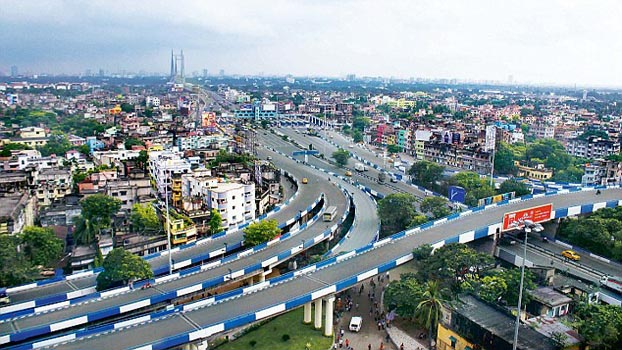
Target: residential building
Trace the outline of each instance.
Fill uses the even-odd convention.
[[[234,227],[245,222],[250,221],[255,219],[255,186],[253,183],[249,184],[235,183],[220,183],[214,188],[205,188],[203,192],[205,201],[209,209],[215,209],[219,211],[222,217],[222,225],[225,227]]]
[[[6,193],[0,196],[0,201],[3,203],[0,206],[0,235],[5,234],[16,234],[21,232],[24,227],[34,225],[35,217],[37,213],[37,207],[36,198],[27,192],[17,192],[15,193]]]
[[[38,204],[42,206],[47,206],[59,200],[72,193],[72,175],[70,169],[42,169],[38,174],[39,184],[36,193]]]
[[[532,297],[531,301],[527,306],[527,310],[530,314],[549,317],[559,317],[568,314],[570,309],[570,305],[573,299],[563,294],[556,291],[550,287],[542,287],[528,292]]]
[[[590,159],[594,159],[605,158],[611,155],[620,154],[620,142],[610,140],[606,140],[596,137],[590,137],[586,139],[578,138],[569,140],[566,147],[568,153],[574,156]]]
[[[545,181],[550,179],[553,175],[553,170],[545,168],[543,164],[539,164],[534,167],[530,167],[526,165],[521,164],[517,161],[514,162],[518,170],[517,175],[519,177],[527,178],[532,180],[536,180]]]
[[[218,134],[212,135],[191,135],[184,137],[179,137],[177,140],[177,145],[181,151],[189,150],[208,149],[227,149],[230,140],[226,137]]]
[[[548,124],[544,123],[538,123],[530,125],[529,130],[529,134],[533,136],[536,139],[540,139],[549,138],[553,139],[555,136],[555,126],[553,125]]]
[[[151,151],[149,154],[149,170],[151,178],[154,182],[155,187],[158,195],[163,196],[168,190],[169,196],[172,191],[172,179],[181,177],[184,174],[190,173],[191,169],[191,163],[186,159],[182,158],[181,152],[167,150],[165,151]]]

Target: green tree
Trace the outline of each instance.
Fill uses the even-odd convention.
[[[23,247],[26,257],[31,261],[33,265],[40,265],[49,267],[59,259],[63,251],[63,241],[54,235],[53,229],[34,226],[29,226],[24,228],[23,232],[20,234],[20,238],[24,246]]]
[[[495,276],[504,280],[507,286],[507,290],[503,297],[508,305],[518,305],[518,296],[520,288],[520,279],[521,271],[517,267],[516,269],[505,269],[491,273],[490,276]],[[527,290],[534,290],[536,287],[534,274],[527,270],[525,272],[523,287],[523,298],[522,305],[527,305],[532,299]]]
[[[622,348],[622,308],[612,305],[605,305],[580,303],[575,310],[574,314],[575,318],[575,324],[579,333],[585,338],[587,345],[592,349],[618,349]]]
[[[478,294],[480,298],[491,303],[496,303],[498,299],[505,295],[508,287],[506,281],[502,278],[498,276],[484,276],[481,281],[479,285]]]
[[[74,237],[79,244],[90,244],[94,242],[95,236],[101,229],[110,227],[112,222],[110,218],[120,210],[122,202],[112,197],[101,194],[96,194],[85,198],[79,202],[82,209],[81,216],[76,219],[76,225],[74,233]]]
[[[254,246],[261,243],[269,241],[278,236],[281,232],[281,230],[278,226],[278,220],[264,220],[257,222],[252,223],[243,230],[244,234],[244,246]]]
[[[425,217],[416,211],[416,197],[410,194],[404,193],[394,193],[385,197],[378,202],[378,215],[381,221],[381,226],[382,236],[390,235],[403,230],[409,227],[423,223],[428,220]]]
[[[104,270],[97,277],[97,290],[102,290],[128,283],[131,280],[139,280],[153,278],[153,273],[148,263],[140,257],[129,252],[121,248],[115,248],[105,257],[103,264]]]
[[[135,108],[133,104],[126,103],[122,103],[120,106],[122,111],[127,113],[131,113],[135,111]]]
[[[450,214],[451,212],[448,206],[448,202],[446,198],[435,196],[431,196],[423,199],[420,206],[420,210],[425,213],[431,213],[434,219],[444,217]]]
[[[401,150],[401,149],[398,145],[394,144],[391,144],[387,146],[387,151],[391,154],[396,154],[400,152]]]
[[[503,142],[501,142],[495,152],[495,156],[494,169],[497,174],[515,174],[517,169],[514,164],[515,158],[514,153],[509,145]]]
[[[495,195],[494,187],[490,186],[489,180],[484,178],[480,178],[479,174],[472,172],[461,172],[452,176],[447,183],[449,185],[455,185],[463,187],[466,191],[465,202],[468,206],[473,206],[477,205],[479,199]]]
[[[501,184],[498,193],[500,194],[512,192],[515,192],[515,196],[518,197],[532,193],[527,184],[520,182],[515,179],[508,179]]]
[[[54,131],[48,139],[47,143],[39,148],[39,150],[43,156],[48,156],[52,154],[59,156],[64,156],[65,153],[75,147],[71,143],[66,135],[62,132]]]
[[[35,269],[22,252],[18,251],[18,247],[20,243],[20,237],[2,234],[0,237],[0,286],[8,287],[22,284],[33,280],[33,277],[36,273]]]
[[[357,130],[354,130],[352,134],[353,140],[353,142],[358,143],[363,142],[364,140],[363,134],[360,130],[356,129]]]
[[[133,231],[136,232],[151,234],[157,234],[162,232],[162,225],[156,212],[154,208],[151,204],[140,204],[138,203],[133,205],[132,210],[130,215],[130,219]]]
[[[443,295],[443,291],[440,284],[436,281],[428,281],[426,283],[425,290],[419,303],[416,309],[417,317],[421,323],[429,332],[430,348],[432,345],[432,340],[435,339],[436,328],[441,317],[443,306],[446,302],[446,300]]]
[[[405,318],[415,318],[417,306],[422,299],[424,292],[424,286],[411,274],[402,274],[399,281],[392,281],[387,287],[384,293],[384,303],[388,306],[390,310],[395,310],[398,315]]]
[[[268,120],[264,119],[263,118],[260,122],[261,126],[263,129],[267,129],[269,125],[269,124]]]
[[[222,217],[219,211],[212,209],[211,214],[209,222],[210,234],[212,234],[213,235],[222,231]]]
[[[435,184],[438,180],[442,179],[445,168],[442,166],[432,162],[426,161],[420,161],[414,163],[409,170],[409,174],[412,178],[413,183],[420,186],[424,187],[428,189],[435,189],[439,187]]]
[[[129,150],[133,147],[132,146],[138,145],[139,146],[143,146],[145,145],[143,141],[141,139],[130,137],[131,138],[127,138],[124,143],[125,149]]]
[[[337,163],[340,167],[344,167],[348,162],[349,158],[351,157],[350,153],[346,150],[341,149],[332,153],[332,157]]]
[[[370,118],[362,117],[354,117],[353,119],[352,128],[358,130],[362,132],[364,132],[365,128],[367,128],[371,123],[369,119]]]
[[[420,280],[438,280],[446,287],[456,292],[472,289],[472,283],[479,281],[483,273],[494,267],[494,260],[490,255],[483,253],[479,253],[473,249],[465,245],[457,243],[443,245],[444,246],[435,250],[434,254],[429,257],[420,263],[417,275]]]

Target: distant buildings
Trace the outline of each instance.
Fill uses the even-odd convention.
[[[573,156],[591,159],[605,158],[611,155],[618,154],[620,153],[620,141],[605,140],[597,137],[590,137],[586,139],[578,138],[569,140],[567,146],[567,152]]]

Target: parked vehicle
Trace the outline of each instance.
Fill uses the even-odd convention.
[[[353,332],[359,332],[361,328],[362,324],[362,317],[357,316],[353,316],[351,319],[349,326],[349,330]]]
[[[565,250],[561,252],[561,255],[566,258],[575,261],[579,261],[581,256],[574,251],[572,250]]]
[[[345,176],[349,176],[348,177],[352,176],[352,172],[348,170],[348,171],[345,172]]]

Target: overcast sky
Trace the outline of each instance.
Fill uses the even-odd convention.
[[[82,73],[86,70],[168,72],[170,65],[170,49],[184,49],[187,74],[206,68],[212,74],[223,68],[227,74],[277,74],[341,76],[352,73],[358,76],[378,76],[508,80],[509,75],[521,82],[622,86],[622,1],[618,0],[534,0],[403,0],[350,1],[346,0],[194,1],[125,0],[121,1],[1,0],[0,5],[0,72],[8,74],[12,65],[18,66],[20,72]]]

